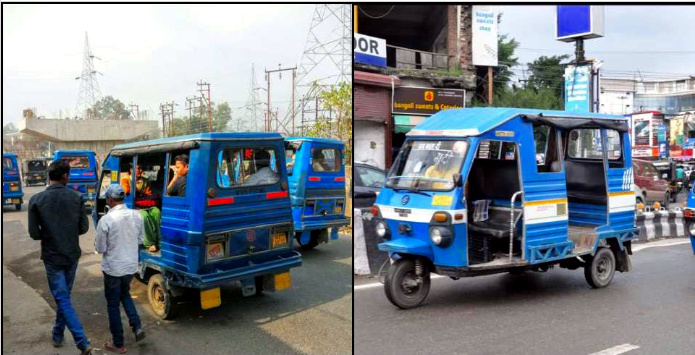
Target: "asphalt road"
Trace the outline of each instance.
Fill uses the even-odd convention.
[[[131,291],[147,334],[147,339],[136,345],[128,329],[124,313],[123,318],[126,329],[126,344],[129,354],[227,354],[232,353],[255,354],[337,354],[352,353],[352,243],[350,237],[341,235],[339,240],[324,244],[311,251],[303,252],[303,267],[291,269],[292,289],[274,293],[267,293],[259,297],[243,297],[238,285],[222,288],[222,306],[205,311],[200,309],[198,297],[188,297],[177,319],[170,321],[159,321],[150,309],[145,285],[134,279]],[[100,264],[101,257],[94,254],[94,228],[90,220],[90,231],[81,237],[82,254],[72,295],[74,306],[94,346],[99,347],[110,339]],[[40,259],[40,243],[31,239],[27,233],[27,202],[21,211],[3,207],[2,227],[3,264],[43,297],[54,308],[54,302],[48,290],[44,267]],[[25,202],[43,187],[25,187]],[[44,341],[50,342],[51,319],[46,319]],[[68,332],[66,332],[66,349],[74,350]],[[3,327],[11,325],[8,319],[3,318]]]
[[[355,282],[355,354],[392,354],[590,354],[625,344],[639,347],[627,354],[695,354],[695,257],[688,243],[661,247],[650,247],[636,252],[632,257],[634,271],[627,273],[617,273],[611,285],[603,289],[591,289],[584,279],[582,270],[552,269],[546,273],[531,272],[518,276],[503,274],[453,280],[446,278],[433,278],[431,291],[423,306],[412,310],[399,310],[386,299],[382,285],[375,286],[375,279],[359,280]],[[665,242],[687,242],[687,238]]]

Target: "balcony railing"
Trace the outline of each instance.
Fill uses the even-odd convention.
[[[427,70],[435,70],[448,71],[449,67],[449,59],[447,54],[429,52],[400,47],[391,45],[387,45],[387,50],[388,66],[400,69]]]

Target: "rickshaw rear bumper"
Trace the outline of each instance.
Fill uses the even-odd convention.
[[[432,247],[424,241],[413,238],[399,238],[378,244],[378,249],[389,253],[389,255],[394,254],[401,254],[418,255],[426,257],[433,261],[433,254]]]
[[[18,204],[19,203],[23,203],[23,192],[21,191],[11,191],[13,192],[7,191],[8,192],[3,191],[2,198],[2,204],[5,205],[13,205],[17,204],[16,200],[19,200]]]
[[[320,219],[311,221],[307,221],[307,220],[295,222],[295,231],[299,232],[307,230],[318,230],[330,228],[336,228],[349,225],[349,220],[343,217],[338,219],[329,219],[331,220]]]
[[[174,277],[168,281],[169,284],[188,288],[206,289],[216,287],[236,281],[247,279],[270,274],[276,274],[289,271],[290,268],[297,267],[302,265],[301,254],[297,252],[293,251],[291,256],[285,257],[280,256],[275,260],[224,271],[220,270],[216,272],[205,274],[192,274],[179,271],[173,271],[182,277]]]

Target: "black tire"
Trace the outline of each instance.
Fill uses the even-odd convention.
[[[410,259],[400,259],[393,264],[389,269],[385,278],[384,289],[387,297],[390,302],[401,309],[411,309],[420,306],[427,296],[429,292],[431,283],[429,271],[426,265],[423,261],[423,272],[422,281],[416,286],[412,286],[412,282],[417,282],[415,272],[415,262]],[[410,286],[404,285],[404,281],[410,283]]]
[[[17,211],[21,211],[22,207],[22,204],[15,204],[15,207]]]
[[[592,288],[602,288],[608,286],[611,282],[614,276],[616,267],[616,259],[614,254],[610,248],[603,247],[598,249],[595,255],[589,259],[584,267],[584,272],[586,280]]]
[[[668,208],[671,200],[671,195],[670,191],[667,191],[665,195],[664,199],[661,204],[662,207],[664,208]]]
[[[300,238],[301,234],[299,235],[297,239],[299,244],[300,244],[302,250],[310,250],[315,248],[319,244],[318,239],[319,241],[319,234],[321,234],[316,232],[322,232],[318,230],[315,230],[310,232],[310,239],[308,243],[306,244],[301,244]]]
[[[148,299],[153,311],[159,318],[169,320],[175,318],[178,312],[179,307],[175,299],[166,286],[161,274],[155,274],[150,277],[148,284]]]

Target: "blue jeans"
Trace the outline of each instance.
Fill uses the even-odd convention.
[[[73,336],[76,346],[81,350],[92,344],[86,336],[83,328],[71,303],[71,290],[73,285],[78,264],[77,262],[71,265],[54,265],[44,261],[50,291],[57,305],[55,324],[52,331],[53,342],[62,343],[64,339],[64,331],[66,326]]]
[[[121,321],[120,308],[120,304],[122,304],[129,321],[129,324],[135,334],[141,327],[141,322],[136,309],[129,292],[133,275],[128,275],[116,277],[103,273],[104,277],[105,296],[107,301],[107,306],[110,330],[112,334],[114,346],[120,348],[124,346],[123,326]]]

